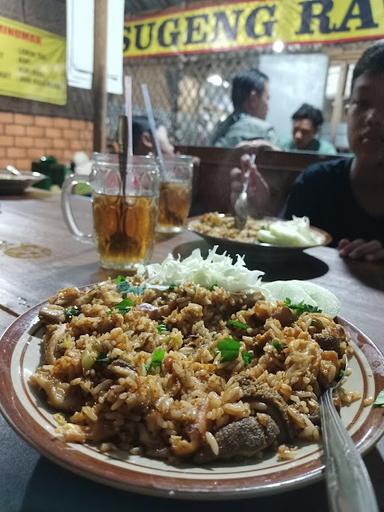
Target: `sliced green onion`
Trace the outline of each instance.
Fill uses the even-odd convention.
[[[98,355],[95,361],[96,364],[108,364],[112,361],[111,360],[107,355],[106,353],[102,353]]]
[[[245,330],[248,329],[248,325],[244,323],[234,319],[231,319],[227,321],[227,326],[230,327],[241,330]]]
[[[114,309],[118,310],[119,313],[123,314],[129,312],[132,308],[133,305],[134,307],[134,303],[131,299],[127,298],[126,298],[119,303],[114,305]]]
[[[277,339],[273,339],[271,343],[274,348],[280,352],[284,347],[282,343]]]
[[[165,324],[161,323],[159,325],[158,323],[157,330],[159,334],[162,334],[167,331],[167,326]]]
[[[284,301],[284,305],[291,309],[295,311],[299,316],[305,312],[316,313],[320,313],[323,311],[316,306],[314,306],[307,304],[306,304],[302,301],[297,304],[293,304],[290,298],[286,298]]]
[[[130,293],[136,295],[141,295],[144,293],[145,287],[135,286],[132,285],[126,281],[123,282],[117,285],[117,291],[122,294],[126,294]]]
[[[65,309],[64,314],[65,314],[65,318],[66,320],[70,320],[72,317],[77,316],[80,314],[80,311],[78,307],[77,306],[73,306]]]
[[[154,369],[161,368],[162,364],[165,354],[165,350],[161,348],[157,348],[152,354],[150,364],[146,366],[147,373],[151,373]]]
[[[240,341],[239,341],[232,338],[228,337],[219,341],[217,345],[219,351],[221,355],[221,361],[225,362],[234,360],[238,357],[240,349]]]
[[[242,355],[241,353],[244,364],[246,365],[250,364],[251,361],[253,357],[253,354],[250,352],[243,352]]]

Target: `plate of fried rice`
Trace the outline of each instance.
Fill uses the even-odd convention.
[[[182,262],[170,256],[161,264],[144,267],[133,277],[121,276],[80,289],[74,286],[61,290],[17,319],[0,341],[0,372],[1,408],[8,421],[23,438],[50,459],[75,472],[108,485],[145,494],[190,499],[231,499],[282,492],[320,479],[323,470],[319,405],[320,394],[339,379],[344,379],[336,400],[343,421],[360,451],[364,452],[376,442],[384,431],[383,413],[372,405],[384,385],[384,360],[374,343],[350,323],[336,316],[339,305],[333,294],[312,283],[291,282],[263,284],[261,272],[247,270],[240,256],[236,261],[212,251],[206,260],[196,253]]]
[[[269,217],[258,219],[248,217],[243,228],[237,229],[234,215],[215,212],[210,212],[189,220],[188,229],[202,237],[212,244],[217,244],[226,249],[238,252],[257,250],[265,250],[270,254],[271,249],[275,252],[290,252],[307,249],[318,246],[331,244],[332,238],[329,233],[311,225],[308,217],[294,217],[290,220],[286,220]]]

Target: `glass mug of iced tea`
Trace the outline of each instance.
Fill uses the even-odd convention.
[[[127,165],[125,183],[123,188],[118,159],[118,155],[96,153],[93,157],[93,164],[91,174],[87,177],[76,175],[71,176],[64,182],[62,190],[62,207],[64,219],[68,228],[74,237],[82,241],[96,241],[102,268],[125,270],[132,268],[139,263],[147,263],[152,255],[158,211],[159,187],[159,172],[155,160],[148,156],[132,156]],[[94,235],[84,234],[76,224],[73,214],[70,199],[72,191],[77,184],[85,182],[91,187]]]
[[[176,156],[164,158],[164,168],[161,176],[159,208],[157,231],[165,233],[175,233],[180,232],[183,228],[188,215],[191,203],[192,189],[193,163],[192,157],[184,155],[174,155]]]

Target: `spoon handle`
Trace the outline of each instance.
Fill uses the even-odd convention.
[[[326,462],[325,473],[329,504],[331,512],[379,512],[375,495],[370,478],[362,458],[345,428],[333,404],[332,391],[328,390],[322,395],[320,408],[321,414],[322,435]]]

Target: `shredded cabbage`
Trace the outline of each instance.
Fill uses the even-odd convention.
[[[206,259],[203,258],[199,249],[194,250],[190,256],[183,260],[174,258],[170,253],[161,264],[140,265],[136,271],[144,278],[147,286],[160,289],[166,289],[171,285],[179,285],[185,282],[192,282],[208,288],[217,285],[231,292],[250,291],[260,291],[270,302],[283,301],[287,298],[291,299],[292,303],[298,303],[302,302],[320,308],[322,312],[332,317],[336,316],[340,310],[340,303],[337,297],[330,291],[320,286],[310,282],[294,280],[286,281],[276,281],[269,283],[262,283],[261,279],[264,272],[257,270],[248,270],[245,265],[244,258],[238,254],[235,261],[227,254],[217,254],[217,245],[208,254]]]
[[[258,232],[258,240],[261,242],[268,243],[273,245],[293,247],[302,247],[320,244],[324,241],[322,235],[311,230],[308,217],[299,217],[293,216],[291,220],[279,220],[271,223],[269,226],[261,228]]]
[[[194,250],[191,255],[183,260],[174,258],[170,253],[162,263],[148,265],[139,267],[138,273],[146,278],[146,282],[150,283],[166,285],[175,284],[177,285],[189,281],[207,287],[211,287],[215,285],[220,286],[231,292],[258,290],[260,288],[261,276],[265,273],[256,269],[252,271],[246,268],[243,256],[237,255],[235,262],[228,254],[217,254],[217,245],[208,254],[206,259],[203,258],[199,249]]]

